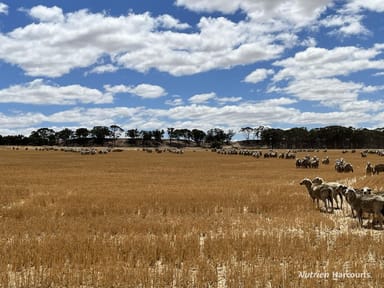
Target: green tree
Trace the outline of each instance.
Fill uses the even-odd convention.
[[[250,136],[252,132],[253,134],[254,130],[254,129],[250,127],[244,127],[240,129],[240,132],[244,134],[245,136],[245,140],[248,141],[250,140]]]
[[[200,146],[202,141],[203,141],[206,136],[206,133],[203,131],[198,129],[194,129],[191,131],[191,135],[194,142],[199,146]]]
[[[115,124],[114,124],[110,126],[110,135],[112,136],[113,140],[113,146],[116,146],[116,142],[117,138],[119,138],[121,135],[123,131],[124,133],[124,129],[119,126]]]
[[[90,132],[93,137],[96,144],[103,145],[105,141],[106,137],[107,137],[111,136],[111,132],[109,128],[105,126],[94,126]]]
[[[172,142],[172,139],[175,138],[175,133],[174,135],[175,128],[167,128],[167,132],[169,139],[169,144],[173,143]]]
[[[284,131],[284,138],[286,139],[287,147],[292,149],[296,149],[308,147],[309,137],[309,131],[304,127],[295,127]]]
[[[229,144],[232,138],[235,134],[232,130],[229,130],[226,134],[223,129],[218,128],[214,128],[207,131],[205,139],[206,142],[209,143],[212,148],[220,148],[225,144]]]
[[[75,143],[79,144],[80,145],[86,145],[89,140],[88,138],[90,134],[90,132],[87,128],[83,128],[83,127],[75,130],[75,136],[76,138]]]
[[[236,133],[232,130],[230,128],[230,131],[229,129],[225,135],[225,143],[227,144],[231,144],[229,143],[233,140],[232,139]]]
[[[283,145],[281,144],[283,143],[285,138],[284,133],[285,132],[281,129],[267,128],[268,129],[264,129],[261,135],[261,139],[263,143],[269,147],[271,149],[278,148]]]
[[[86,138],[90,135],[90,131],[86,128],[78,128],[77,130],[76,128],[75,134],[76,138]]]
[[[32,131],[29,137],[29,141],[31,145],[35,145],[39,146],[44,145],[54,145],[56,141],[55,135],[55,131],[53,129],[47,128],[41,128],[36,131]]]
[[[130,144],[136,145],[137,143],[137,141],[140,136],[140,131],[139,133],[138,129],[130,129],[126,131],[126,136],[130,138],[129,141]]]
[[[65,146],[67,144],[68,140],[69,140],[73,137],[74,133],[75,132],[70,129],[66,128],[60,131],[56,132],[56,136],[57,140],[62,142]]]
[[[152,131],[149,131],[141,130],[140,133],[142,136],[142,145],[145,146],[150,146],[152,143],[152,139],[153,135]]]
[[[155,129],[157,130],[152,131],[152,135],[154,139],[155,142],[156,140],[157,144],[161,144],[162,143],[162,139],[165,132],[163,131],[165,130],[161,130]]]
[[[261,137],[261,135],[263,131],[266,127],[262,125],[259,126],[253,129],[253,133],[255,138],[260,139]]]

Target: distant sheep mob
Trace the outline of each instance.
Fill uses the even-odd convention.
[[[293,151],[289,150],[285,152],[281,152],[279,153],[276,151],[270,150],[263,153],[263,152],[259,150],[249,149],[243,149],[232,147],[234,148],[227,148],[217,149],[215,148],[211,149],[211,151],[221,155],[236,155],[251,156],[257,158],[263,157],[265,159],[270,159],[268,158],[277,159],[296,159],[296,153]]]
[[[306,156],[304,156],[304,158],[296,160],[296,168],[319,168],[320,159],[316,156],[311,157],[308,155]]]
[[[335,162],[335,170],[340,173],[345,172],[345,173],[352,172],[353,172],[353,168],[352,164],[347,162],[342,158],[341,159],[337,159]]]
[[[377,224],[382,230],[384,219],[384,192],[373,192],[371,188],[368,187],[358,188],[349,187],[341,183],[335,182],[326,182],[320,177],[315,177],[314,179],[304,178],[299,184],[304,186],[313,202],[317,201],[317,210],[333,213],[333,202],[334,200],[337,206],[335,209],[343,209],[343,198],[348,203],[351,210],[352,217],[357,217],[358,223],[360,227],[363,227],[363,215],[372,215],[372,220],[370,224],[368,218],[368,226],[374,228]],[[323,207],[319,207],[319,199],[324,203]]]

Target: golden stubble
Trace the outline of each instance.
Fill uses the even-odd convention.
[[[221,155],[208,151],[186,151],[183,155],[168,153],[148,153],[136,150],[105,154],[85,155],[60,151],[46,151],[1,149],[0,154],[0,287],[362,287],[376,287],[383,279],[384,259],[382,255],[383,231],[357,227],[357,220],[350,217],[349,206],[332,214],[320,212],[313,204],[305,188],[299,185],[302,178],[319,176],[328,181],[338,181],[356,187],[369,186],[379,190],[384,184],[382,175],[366,177],[364,169],[367,161],[375,164],[384,162],[380,156],[370,153],[367,158],[361,158],[360,153],[333,151],[299,152],[298,157],[308,154],[322,158],[328,155],[331,160],[331,165],[322,165],[317,169],[296,169],[295,160],[255,158],[237,155]],[[369,273],[370,277],[338,280],[300,277],[300,272],[317,272],[327,273],[340,272]],[[334,169],[334,160],[342,157],[353,164],[355,173],[337,173]]]

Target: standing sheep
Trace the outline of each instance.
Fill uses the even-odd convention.
[[[365,167],[366,175],[368,176],[372,176],[370,175],[374,174],[374,168],[370,162],[367,162],[366,169]]]
[[[372,214],[378,219],[381,229],[383,227],[384,213],[384,199],[382,196],[372,195],[364,195],[359,193],[353,189],[349,188],[346,193],[346,198],[352,209],[356,211],[358,219],[360,226],[362,226],[362,217],[363,213],[367,213]],[[372,223],[373,225],[373,220]]]
[[[332,197],[335,201],[337,206],[336,209],[342,209],[343,205],[343,200],[342,187],[346,187],[342,184],[337,182],[326,182],[320,177],[315,177],[312,181],[313,184],[316,185],[326,185],[332,188]],[[339,205],[339,200],[340,202],[340,208]]]
[[[375,165],[373,170],[373,174],[375,174],[379,175],[379,173],[384,171],[384,164],[378,164],[376,165]]]
[[[321,211],[319,204],[319,200],[322,200],[324,204],[326,212],[328,212],[328,202],[330,202],[331,206],[331,213],[333,213],[333,199],[332,197],[333,189],[329,186],[322,184],[316,185],[318,184],[313,184],[311,180],[307,178],[304,178],[300,183],[300,185],[304,185],[313,201],[313,202],[317,201],[317,208]]]

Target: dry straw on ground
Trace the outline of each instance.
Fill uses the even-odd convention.
[[[358,227],[356,219],[352,219],[347,208],[333,214],[321,213],[315,208],[306,191],[299,183],[302,178],[320,176],[330,181],[337,180],[356,187],[368,186],[382,190],[384,175],[365,177],[365,162],[384,163],[384,158],[371,154],[362,159],[359,153],[343,153],[339,151],[311,152],[321,158],[329,154],[331,165],[321,165],[319,169],[296,169],[294,160],[256,158],[236,155],[220,155],[207,151],[187,152],[181,155],[169,153],[148,153],[137,151],[82,156],[78,154],[59,151],[12,150],[2,149],[0,153],[0,287],[268,287],[379,287],[383,280],[384,257],[382,252],[384,231]],[[353,164],[355,172],[347,174],[335,172],[332,163],[338,157],[343,157]],[[353,278],[333,279],[333,273],[356,273],[342,274]]]

